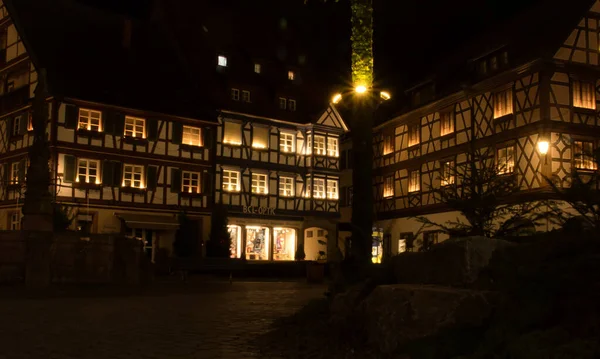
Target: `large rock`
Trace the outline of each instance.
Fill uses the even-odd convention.
[[[392,266],[396,283],[434,284],[463,287],[467,286],[477,281],[481,270],[487,266],[494,252],[498,249],[512,245],[511,243],[501,240],[482,237],[466,237],[468,238],[450,239],[432,247],[431,251],[423,252],[409,252],[401,254],[392,258]]]
[[[401,346],[411,341],[434,336],[444,329],[476,327],[482,325],[485,320],[491,316],[496,296],[494,292],[477,291],[425,285],[390,285],[377,287],[368,298],[365,303],[365,316],[369,342],[385,353],[392,353]]]

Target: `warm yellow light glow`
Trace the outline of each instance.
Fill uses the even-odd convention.
[[[226,144],[230,145],[234,145],[238,146],[242,144],[240,143],[242,142],[236,141],[225,139],[223,142]]]
[[[253,143],[252,146],[254,148],[262,149],[266,149],[268,147],[264,144],[258,143]]]
[[[332,99],[332,103],[336,104],[340,102],[342,98],[342,95],[338,93],[339,94],[335,94]]]
[[[391,96],[388,92],[384,91],[381,91],[380,94],[381,99],[385,100],[389,100],[391,97]]]
[[[367,89],[364,85],[359,85],[355,87],[355,91],[360,94],[364,93],[368,90]]]
[[[96,185],[100,185],[101,183],[99,179],[96,179]]]
[[[541,141],[539,142],[538,143],[538,148],[539,152],[543,155],[547,154],[549,149],[549,142],[547,141]]]

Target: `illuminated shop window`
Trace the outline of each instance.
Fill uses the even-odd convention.
[[[269,228],[265,227],[253,226],[246,226],[246,260],[268,260],[269,248]]]
[[[294,260],[295,256],[296,246],[296,230],[291,228],[273,228],[274,235],[273,254],[273,260]]]
[[[230,258],[241,258],[242,244],[242,235],[241,231],[242,231],[241,227],[236,225],[229,225],[227,226],[231,241],[230,246]]]

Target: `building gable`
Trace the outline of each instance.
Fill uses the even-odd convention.
[[[316,122],[316,124],[342,129],[345,133],[349,130],[339,113],[333,105],[330,105],[323,113]]]
[[[599,39],[598,32],[600,28],[600,0],[597,0],[588,12],[579,22],[566,39],[555,54],[553,59],[576,63],[587,64],[596,66],[600,64],[599,53]]]

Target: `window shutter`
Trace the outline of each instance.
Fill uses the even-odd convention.
[[[112,163],[113,171],[113,175],[112,186],[114,187],[120,187],[123,179],[122,176],[122,167],[123,167],[122,163],[113,161]]]
[[[340,198],[339,197],[340,205],[341,206],[345,206],[347,205],[346,201],[347,199],[347,195],[348,187],[345,187],[345,186],[341,188],[339,192]]]
[[[181,171],[178,169],[172,168],[171,171],[171,192],[174,193],[179,193],[181,190]]]
[[[213,138],[213,133],[212,128],[206,127],[204,128],[202,128],[203,134],[203,145],[204,147],[209,149],[212,148]]]
[[[7,135],[7,141],[9,141],[12,135],[12,133],[13,121],[11,117],[7,117],[5,121],[6,121]]]
[[[75,181],[76,163],[76,158],[73,156],[69,155],[65,155],[64,158],[64,181],[68,183],[71,183]]]
[[[113,118],[114,116],[113,135],[120,136],[124,136],[125,121],[125,117],[124,115],[119,113],[114,113]]]
[[[201,192],[204,193],[211,193],[212,189],[212,177],[210,173],[208,172],[203,172],[202,175],[202,185]]]
[[[11,167],[10,163],[7,163],[2,166],[3,171],[3,175],[4,185],[9,184],[10,175]]]
[[[103,126],[103,128],[102,126],[104,132],[110,134],[114,134],[115,132],[115,113],[107,110],[102,112]]]
[[[182,136],[183,126],[182,124],[177,122],[173,122],[172,125],[172,142],[175,144],[181,144],[182,142]]]
[[[65,119],[65,127],[71,129],[75,129],[77,126],[78,116],[79,114],[78,107],[75,106],[71,104],[66,104]]]
[[[157,174],[157,167],[153,166],[148,166],[147,168],[146,181],[146,186],[148,190],[152,190],[152,191],[156,190],[157,186],[157,179],[158,181]]]
[[[109,161],[105,161],[103,162],[102,171],[102,184],[103,186],[108,187],[114,186],[114,164],[116,163]]]
[[[23,159],[19,162],[18,167],[18,172],[19,184],[24,184],[25,182],[25,176],[27,161],[26,159]]]
[[[343,150],[342,149],[340,156],[340,169],[343,170],[347,169],[347,151]]]
[[[24,113],[20,115],[19,126],[19,135],[23,135],[28,132],[27,131],[28,123],[28,119],[26,113]]]
[[[147,139],[151,141],[156,141],[158,138],[158,122],[157,120],[152,118],[148,118],[147,120],[146,118],[146,129]]]

